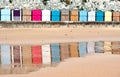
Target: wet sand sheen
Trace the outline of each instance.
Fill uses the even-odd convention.
[[[52,28],[32,29],[23,29],[21,28],[17,29],[13,29],[9,28],[11,29],[0,29],[0,43],[3,44],[38,44],[55,43],[70,42],[89,41],[97,41],[101,40],[112,41],[120,41],[120,29],[114,28]],[[91,55],[87,55],[86,57],[80,58],[73,58],[65,60],[55,67],[49,67],[43,68],[36,72],[31,72],[30,74],[16,75],[0,75],[3,77],[33,77],[33,76],[37,77],[41,76],[42,77],[120,77],[120,55],[116,55],[100,54],[95,54]]]

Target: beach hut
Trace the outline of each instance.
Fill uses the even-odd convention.
[[[115,54],[120,54],[120,42],[119,41],[115,41],[113,42],[112,43],[112,53]]]
[[[99,22],[103,22],[104,20],[104,12],[102,11],[96,11],[96,21]]]
[[[113,49],[112,52],[114,54],[119,54],[120,56],[120,49]]]
[[[59,44],[55,43],[56,44],[51,44],[51,51],[52,63],[59,63],[60,61],[60,51]]]
[[[118,22],[120,21],[120,13],[118,12],[113,12],[113,21]]]
[[[87,45],[87,53],[95,53],[95,42],[88,42]]]
[[[34,9],[33,11],[32,9],[32,21],[42,21],[42,10],[38,9]]]
[[[119,49],[120,47],[120,42],[118,41],[112,41],[111,43],[112,45],[112,49]]]
[[[10,14],[11,16],[11,12],[10,9],[6,8],[2,9],[1,10],[1,21],[10,21],[11,19]]]
[[[69,21],[69,10],[67,9],[62,9],[61,12],[61,21]]]
[[[12,63],[14,66],[12,67],[18,67],[22,66],[22,57],[21,46],[17,45],[13,45],[12,48]]]
[[[78,57],[79,56],[78,47],[78,43],[70,43],[69,45],[70,53],[70,57]]]
[[[105,21],[110,22],[112,21],[112,12],[108,11],[106,11],[105,14]]]
[[[34,46],[32,46],[32,62],[35,66],[36,65],[42,64],[42,47],[38,45]]]
[[[78,10],[76,9],[74,9],[70,11],[70,21],[78,21]]]
[[[56,22],[60,21],[60,10],[52,10],[52,14],[51,12],[52,15],[51,20],[54,21],[58,21]]]
[[[13,9],[12,12],[12,21],[21,21],[21,10],[19,9]]]
[[[22,20],[25,21],[31,21],[31,10],[29,9],[23,9],[22,16]]]
[[[31,66],[32,64],[32,55],[31,46],[29,45],[22,45],[22,54],[23,62],[23,66]]]
[[[112,47],[111,49],[112,45],[110,41],[105,41],[104,44],[104,53],[111,53],[112,55]]]
[[[88,14],[88,21],[95,21],[95,11],[89,11]]]
[[[84,57],[86,55],[87,51],[87,43],[85,42],[79,42],[79,48],[78,46],[79,51],[79,55],[80,57]]]
[[[84,10],[80,10],[82,11],[79,11],[79,21],[83,22],[87,22],[88,12]]]
[[[51,17],[51,11],[49,10],[42,10],[42,21],[50,21]]]
[[[67,43],[61,43],[60,46],[60,52],[61,60],[64,61],[62,60],[66,59],[70,57],[69,47],[69,44]]]
[[[104,51],[104,42],[102,41],[97,41],[99,42],[95,42],[95,52],[98,53],[103,53]]]
[[[0,46],[0,49],[1,53],[0,51],[1,55],[1,59],[0,57],[1,61],[1,67],[4,68],[10,68],[11,62],[11,56],[10,49],[10,45],[4,45],[4,44]]]
[[[51,64],[51,56],[50,45],[48,44],[44,45],[42,45],[42,64]]]

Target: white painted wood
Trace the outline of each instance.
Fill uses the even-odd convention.
[[[88,21],[95,21],[95,11],[91,11],[89,12],[88,13]]]
[[[20,45],[20,63],[22,69],[22,50]]]
[[[12,21],[21,21],[21,9],[20,12],[20,16],[18,17],[14,17],[14,12],[13,11],[16,10],[20,10],[18,9],[13,9],[12,11]],[[17,19],[19,20],[14,20]]]
[[[42,16],[42,21],[50,21],[50,16]]]
[[[42,58],[43,64],[50,64],[51,62],[51,54],[50,49],[50,45],[49,44],[47,45],[42,45]]]
[[[90,11],[89,13],[88,11],[88,16],[95,16],[95,11]]]
[[[42,11],[42,15],[44,16],[49,15],[50,17],[50,10],[45,10],[47,9],[43,10]]]
[[[87,45],[87,52],[90,53],[95,53],[95,42],[88,42]]]
[[[50,10],[42,10],[42,21],[50,21]]]
[[[88,21],[95,21],[95,17],[91,16],[88,16]]]
[[[12,68],[14,68],[14,57],[13,50],[13,46],[11,46],[11,50],[12,54],[11,57],[12,55]]]

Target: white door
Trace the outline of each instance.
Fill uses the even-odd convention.
[[[88,21],[95,21],[95,11],[91,11],[89,12],[88,13]]]
[[[42,10],[42,14],[43,16],[50,15],[50,10]]]
[[[50,45],[49,44],[47,45],[42,45],[42,58],[43,64],[51,64],[51,54],[50,49]]]
[[[50,16],[42,16],[42,21],[50,21]]]
[[[87,52],[90,53],[95,53],[95,42],[88,42],[87,45]]]

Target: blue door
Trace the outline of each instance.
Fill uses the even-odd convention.
[[[88,14],[87,16],[88,12],[84,10],[83,10],[79,12],[79,21],[84,22],[88,21],[87,20]]]
[[[1,45],[1,64],[4,65],[10,65],[11,63],[10,50],[10,45]]]
[[[6,9],[1,9],[1,21],[10,21],[10,12],[11,14],[10,9],[4,8]]]
[[[85,42],[79,42],[79,53],[80,57],[84,57],[86,55],[87,49],[87,43]]]
[[[52,19],[51,17],[52,21],[60,21],[60,11],[58,10],[52,10]]]
[[[52,58],[52,63],[56,63],[60,62],[60,51],[59,44],[52,44],[51,47],[51,52],[52,56],[51,54]]]
[[[96,11],[96,21],[99,22],[103,22],[104,20],[104,12],[100,11]]]
[[[8,15],[1,15],[1,21],[10,21],[10,16]]]

